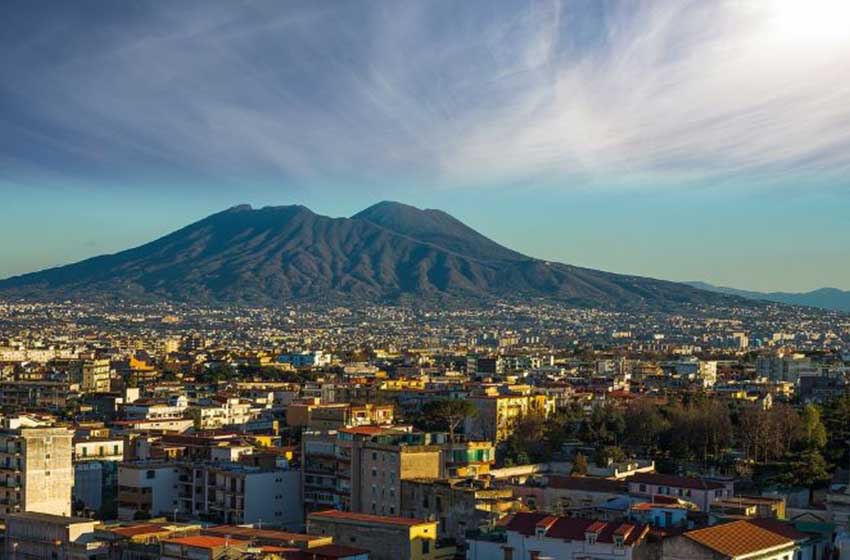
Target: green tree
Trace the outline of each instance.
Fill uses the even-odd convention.
[[[827,434],[826,429],[821,419],[821,415],[820,411],[816,406],[809,404],[804,407],[802,413],[802,444],[807,450],[821,449],[827,444]]]
[[[426,422],[441,429],[448,431],[451,441],[455,440],[455,433],[465,419],[473,416],[477,413],[477,409],[470,401],[461,399],[439,399],[426,403],[423,407],[423,416]]]
[[[660,436],[669,428],[669,424],[660,411],[658,406],[648,399],[641,398],[634,401],[625,412],[624,417],[625,424],[624,443],[638,446],[651,453],[658,447]]]
[[[595,464],[600,467],[604,467],[612,463],[617,463],[622,462],[625,458],[625,454],[622,449],[616,446],[604,446],[597,449],[594,460]]]
[[[795,484],[810,487],[816,484],[827,481],[830,477],[827,464],[821,453],[814,449],[810,448],[800,454],[799,460],[794,463],[792,471]]]
[[[825,425],[827,434],[827,444],[824,451],[831,464],[845,466],[850,458],[847,454],[850,450],[847,443],[850,439],[850,393],[846,393],[840,397],[833,400],[825,405],[823,411],[823,421]]]

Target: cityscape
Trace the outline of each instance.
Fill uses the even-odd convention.
[[[257,2],[8,3],[0,25],[0,188],[6,211],[0,225],[0,557],[15,560],[850,560],[850,137],[850,10],[841,0],[673,1]]]

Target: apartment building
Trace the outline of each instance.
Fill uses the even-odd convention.
[[[416,478],[439,477],[441,470],[441,447],[434,445],[409,445],[392,441],[383,444],[378,441],[368,441],[362,446],[360,466],[360,493],[361,501],[358,511],[389,516],[399,515],[401,508],[401,481]]]
[[[118,463],[124,459],[124,438],[102,437],[93,436],[73,440],[74,449],[73,456],[74,478],[73,497],[75,501],[82,504],[84,508],[94,512],[99,512],[107,518],[116,514],[116,503]]]
[[[305,508],[310,511],[332,508],[348,511],[374,511],[394,515],[399,511],[399,480],[424,476],[439,477],[441,470],[441,451],[439,447],[430,445],[429,435],[404,429],[376,426],[361,426],[326,432],[306,432],[302,440],[303,476]]]
[[[35,410],[58,411],[64,410],[74,397],[79,395],[67,381],[34,380],[0,381],[0,406],[7,410]]]
[[[302,508],[300,471],[283,468],[264,468],[234,463],[141,462],[123,463],[119,466],[118,518],[129,521],[135,517],[165,515],[169,517],[191,516],[208,518],[222,524],[247,524],[258,523],[278,527],[298,527],[302,521]]]
[[[188,408],[188,399],[183,395],[177,395],[164,400],[152,399],[138,399],[130,403],[125,403],[121,409],[124,416],[127,420],[146,420],[151,421],[174,420],[183,419],[186,415]]]
[[[244,401],[237,397],[213,397],[203,402],[188,408],[188,416],[194,420],[195,428],[201,430],[211,430],[234,425],[241,425],[249,422],[259,416],[261,410],[252,406],[250,402]]]
[[[530,414],[539,414],[547,417],[552,411],[550,404],[550,398],[544,395],[528,394],[510,394],[506,395],[481,395],[469,397],[469,401],[475,406],[477,413],[465,420],[464,433],[470,439],[491,441],[497,444],[507,439],[512,432],[519,419]]]
[[[319,398],[312,398],[289,404],[286,409],[286,422],[289,427],[302,427],[314,430],[331,430],[355,426],[378,425],[392,425],[394,418],[394,406],[369,404],[355,405],[348,403],[321,403]]]
[[[71,491],[74,481],[72,462],[72,431],[63,427],[46,426],[28,417],[3,418],[3,425],[0,433],[0,513],[6,514],[18,512],[39,512],[63,515],[71,515]]]
[[[81,389],[86,392],[105,393],[110,391],[110,378],[111,372],[110,361],[107,359],[100,359],[96,360],[87,360],[82,363],[81,372]]]

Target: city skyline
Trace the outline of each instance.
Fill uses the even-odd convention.
[[[262,205],[304,204],[325,215],[346,216],[373,202],[389,199],[447,211],[497,241],[529,255],[599,269],[681,281],[698,280],[745,289],[803,291],[827,286],[850,289],[848,162],[850,82],[840,69],[850,63],[850,33],[840,23],[847,10],[840,2],[818,0],[802,11],[787,0],[766,2],[618,2],[498,3],[484,15],[470,3],[371,3],[367,9],[292,4],[283,12],[273,4],[253,3],[240,10],[191,4],[167,10],[151,3],[119,8],[91,2],[39,12],[23,3],[10,5],[1,25],[0,192],[14,211],[0,226],[5,242],[0,250],[0,278],[139,245],[211,213],[239,203]]]

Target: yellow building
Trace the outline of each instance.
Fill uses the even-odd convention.
[[[454,558],[456,547],[437,547],[437,522],[398,517],[393,517],[329,510],[310,514],[307,521],[307,533],[315,535],[332,536],[335,543],[368,549],[370,560],[440,560]]]
[[[525,416],[537,414],[545,417],[551,414],[553,401],[545,395],[529,395],[512,394],[508,395],[496,395],[470,396],[469,401],[476,407],[477,413],[465,421],[465,433],[470,439],[491,441],[497,444],[509,437],[520,419]]]

